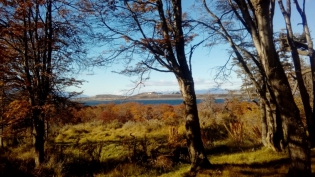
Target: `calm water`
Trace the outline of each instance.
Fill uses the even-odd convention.
[[[124,100],[106,101],[89,101],[83,102],[84,104],[89,106],[93,106],[101,104],[105,104],[112,103],[118,104],[130,102],[137,102],[143,104],[163,104],[178,105],[182,103],[183,101],[180,99],[177,99],[173,100]],[[217,99],[216,98],[215,103],[223,103],[224,101],[224,99]],[[202,99],[197,99],[197,104],[202,102],[204,100]]]

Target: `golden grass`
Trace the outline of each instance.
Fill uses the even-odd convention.
[[[275,152],[268,148],[261,148],[259,150],[235,153],[210,155],[208,157],[213,166],[211,169],[199,171],[196,175],[196,177],[209,177],[207,176],[216,177],[244,177],[261,176],[276,177],[285,176],[287,172],[288,168],[287,161],[288,163],[288,155],[285,153],[279,153]],[[177,170],[166,173],[159,177],[165,177],[172,176],[176,177],[189,176],[188,170],[190,166],[188,164],[179,166]]]
[[[66,126],[61,129],[55,141],[59,143],[69,143],[73,144],[77,143],[78,147],[67,148],[64,153],[73,155],[78,157],[83,155],[83,144],[99,143],[103,142],[101,152],[100,162],[105,162],[109,159],[114,159],[121,161],[131,153],[133,145],[133,138],[130,133],[139,140],[146,138],[149,143],[148,149],[153,148],[158,145],[154,139],[160,139],[166,142],[168,134],[168,126],[160,126],[159,122],[128,122],[120,126],[116,126],[115,122],[109,125],[93,122],[95,123],[84,123],[72,126]],[[224,177],[233,176],[244,176],[248,177],[253,176],[283,176],[287,173],[288,165],[288,157],[287,153],[278,153],[268,148],[255,149],[249,147],[254,145],[250,142],[243,142],[243,144],[237,144],[229,139],[214,142],[214,147],[227,146],[227,151],[214,152],[214,154],[210,154],[208,158],[213,165],[212,169],[200,171],[195,175],[199,177],[210,176],[220,176]],[[134,176],[145,177],[157,176],[166,177],[170,176],[175,177],[188,176],[190,164],[179,164],[166,171],[155,169],[147,169],[146,167],[128,163],[126,164],[119,164],[114,168],[106,173],[102,172],[95,174],[95,176],[110,176],[114,177],[123,176]],[[185,134],[185,129],[183,125],[178,128],[179,134]]]
[[[61,128],[57,137],[55,138],[55,142],[60,145],[61,152],[54,151],[50,158],[42,168],[45,169],[58,176],[68,175],[64,172],[65,166],[69,166],[75,169],[85,167],[88,171],[89,165],[93,166],[91,159],[98,161],[99,167],[98,171],[93,172],[94,176],[99,177],[105,176],[108,177],[133,176],[146,177],[153,177],[157,176],[164,177],[176,177],[189,176],[190,164],[177,164],[167,169],[143,164],[130,163],[127,158],[133,150],[134,140],[130,133],[136,137],[138,141],[137,148],[141,148],[141,141],[147,140],[147,150],[153,149],[163,143],[167,143],[167,139],[169,132],[168,126],[163,126],[158,122],[128,122],[123,125],[119,125],[115,122],[108,124],[104,124],[101,122],[94,122],[86,123],[70,126],[68,125]],[[287,153],[279,153],[275,152],[271,149],[265,147],[257,149],[253,143],[249,141],[245,141],[241,144],[237,144],[230,139],[215,141],[208,157],[213,166],[209,169],[200,171],[195,175],[198,177],[215,176],[222,177],[242,177],[263,176],[274,177],[283,176],[287,173],[289,160]],[[11,156],[25,161],[33,158],[33,153],[28,146],[20,146],[11,149]],[[182,124],[178,129],[179,134],[184,134],[185,130]],[[61,160],[57,160],[58,153],[64,154],[65,158]],[[312,171],[315,172],[315,158],[312,158]],[[97,150],[101,148],[99,158],[97,155]],[[312,150],[312,157],[315,156],[315,150]],[[27,172],[27,169],[22,170]],[[21,168],[27,168],[22,166]]]
[[[230,154],[226,154],[212,155],[209,156],[211,163],[216,164],[232,164],[237,165],[244,164],[242,165],[261,164],[279,160],[284,160],[289,158],[287,153],[281,152],[283,153],[273,151],[272,149],[265,147],[262,148],[258,150],[255,150]]]
[[[150,123],[144,122],[127,122],[123,127],[115,129],[111,129],[106,126],[106,124],[100,123],[98,124],[84,123],[72,126],[65,126],[60,130],[58,135],[55,139],[55,143],[77,143],[75,142],[82,143],[92,142],[113,141],[122,141],[134,138],[129,134],[131,134],[137,138],[155,138],[159,139],[164,138],[168,135],[168,126],[158,126],[158,128],[154,128],[154,125],[150,125]]]

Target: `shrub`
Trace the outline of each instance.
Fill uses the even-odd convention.
[[[107,129],[117,129],[123,127],[123,123],[119,122],[116,118],[115,120],[113,120],[108,123],[104,123],[104,125],[105,125]]]
[[[224,125],[214,122],[211,124],[201,126],[201,137],[204,144],[206,148],[212,147],[213,146],[213,142],[216,141],[224,139],[228,137],[228,133],[226,129],[225,130]]]

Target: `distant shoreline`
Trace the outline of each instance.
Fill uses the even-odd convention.
[[[129,97],[117,95],[108,95],[100,96],[88,97],[76,98],[73,100],[82,102],[91,101],[132,101],[151,100],[183,100],[182,96],[180,94],[168,95],[160,95],[156,94],[152,95],[142,95],[144,94],[140,95],[130,96]],[[231,95],[225,94],[212,94],[210,95],[212,98],[217,99],[225,99],[229,97]],[[198,99],[206,99],[210,96],[208,94],[197,94],[196,97]],[[241,97],[240,93],[236,95],[233,96],[240,97]]]
[[[162,104],[175,105],[179,105],[183,103],[183,100],[181,99],[148,99],[136,100],[132,100],[128,99],[130,100],[110,100],[102,101],[98,100],[90,101],[81,101],[84,105],[89,106],[96,106],[102,104],[108,104],[112,103],[117,104],[121,104],[133,102],[139,103],[145,105],[157,105]],[[204,101],[202,100],[204,99],[198,99],[196,100],[197,104],[198,104]],[[223,102],[223,100],[216,100],[216,102]]]

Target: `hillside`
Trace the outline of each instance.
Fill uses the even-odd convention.
[[[114,95],[105,94],[101,95],[98,95],[91,97],[76,98],[76,100],[85,101],[97,100],[99,101],[118,100],[151,100],[164,99],[162,100],[171,99],[182,99],[182,98],[181,94],[162,94],[151,92],[149,93],[143,93],[135,95],[130,96]],[[228,98],[229,96],[229,94],[211,94],[212,97],[217,98]],[[208,94],[197,94],[197,99],[204,99],[208,97],[210,95]],[[241,94],[234,94],[234,96],[241,97]]]

